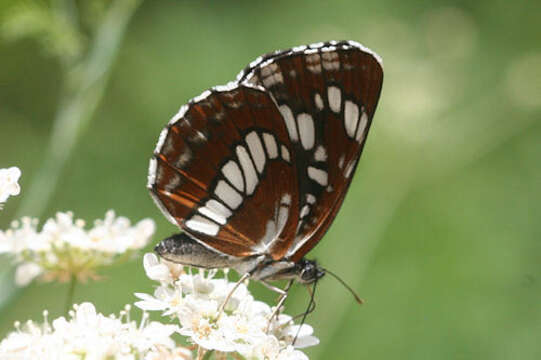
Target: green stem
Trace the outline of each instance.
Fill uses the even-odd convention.
[[[16,216],[30,215],[39,216],[44,210],[55,189],[56,184],[64,165],[83,130],[89,123],[104,94],[114,60],[120,47],[128,22],[142,0],[117,0],[111,4],[102,22],[98,27],[93,41],[90,46],[87,57],[79,63],[68,68],[66,75],[64,89],[59,102],[59,107],[54,120],[52,131],[41,167],[33,177],[33,181],[26,191]]]
[[[212,356],[212,355],[214,352],[214,350],[206,350],[208,351],[204,351],[202,356],[202,360],[210,360]]]
[[[73,304],[74,294],[74,293],[77,282],[77,279],[75,275],[71,275],[65,304],[65,313],[67,317],[69,312]]]

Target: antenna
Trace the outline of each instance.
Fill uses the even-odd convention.
[[[326,269],[325,268],[325,272],[329,274],[339,281],[346,289],[350,291],[350,292],[354,297],[357,302],[361,305],[364,304],[365,301],[358,296],[356,292],[337,275],[330,271]]]

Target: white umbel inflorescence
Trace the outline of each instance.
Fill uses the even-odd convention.
[[[20,192],[20,187],[18,181],[21,175],[20,169],[16,167],[12,167],[4,169],[0,169],[0,211],[2,208],[2,204],[7,201],[10,196],[17,196]]]
[[[155,230],[155,225],[152,219],[145,219],[132,226],[129,220],[124,217],[117,217],[112,209],[105,214],[104,220],[95,220],[93,228],[85,230],[85,222],[79,219],[75,220],[71,212],[57,213],[55,218],[47,220],[40,231],[38,228],[38,220],[26,217],[12,223],[11,228],[5,231],[0,231],[0,254],[4,253],[12,256],[17,265],[16,274],[16,283],[21,286],[28,284],[37,276],[46,281],[68,281],[74,277],[79,281],[97,277],[96,271],[99,267],[106,266],[129,257],[137,250],[147,245]]]
[[[172,317],[178,320],[180,327],[179,332],[202,349],[237,353],[248,359],[274,359],[303,360],[308,359],[304,352],[294,349],[317,345],[320,341],[312,335],[313,329],[307,323],[301,326],[293,324],[292,318],[284,314],[274,317],[269,325],[273,310],[270,306],[253,298],[245,284],[240,284],[232,294],[221,314],[219,309],[236,284],[223,278],[214,278],[215,272],[191,274],[183,272],[180,266],[157,258],[155,254],[145,254],[144,259],[145,272],[150,279],[160,282],[153,295],[138,293],[134,294],[141,300],[134,304],[145,311],[161,311],[163,315]],[[298,336],[293,347],[291,343],[298,332]]]
[[[22,325],[16,324],[17,330],[11,333],[0,342],[0,359],[31,359],[54,360],[58,359],[127,360],[137,359],[154,360],[160,359],[169,360],[191,359],[191,353],[187,348],[177,347],[171,337],[179,328],[175,325],[165,325],[158,322],[149,322],[148,317],[145,313],[139,325],[130,319],[129,306],[117,316],[113,315],[107,316],[97,313],[93,304],[87,302],[74,306],[74,310],[70,311],[69,318],[59,317],[51,322],[47,321],[47,312],[44,312],[45,323],[39,324],[29,321]]]

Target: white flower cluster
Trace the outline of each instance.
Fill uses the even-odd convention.
[[[247,359],[284,360],[304,360],[308,359],[304,352],[294,349],[317,345],[320,341],[312,335],[313,329],[308,325],[294,325],[290,316],[282,314],[271,320],[273,309],[266,304],[255,300],[249,292],[245,284],[242,284],[233,292],[222,313],[219,309],[236,284],[225,279],[213,278],[215,271],[206,276],[201,272],[195,275],[184,273],[179,265],[160,260],[153,254],[145,254],[144,259],[144,267],[148,277],[160,283],[153,295],[138,293],[134,294],[141,300],[134,304],[145,311],[162,311],[163,315],[178,319],[180,326],[179,332],[204,349],[222,352],[235,352]],[[294,346],[291,345],[298,332]]]
[[[170,336],[177,331],[177,326],[148,321],[148,316],[144,313],[140,325],[130,319],[129,312],[129,306],[117,317],[113,315],[107,316],[97,313],[93,304],[87,303],[73,306],[75,310],[70,311],[70,319],[60,317],[49,323],[44,312],[45,321],[42,325],[29,321],[23,325],[16,324],[17,329],[0,342],[0,359],[31,359],[54,360],[58,359],[77,360],[159,360],[176,360],[191,359],[191,352],[185,348],[177,347]]]
[[[20,192],[20,187],[18,181],[21,175],[20,169],[16,167],[11,167],[6,169],[0,169],[0,211],[2,208],[2,204],[11,196],[17,196]]]
[[[126,217],[116,217],[115,212],[111,210],[106,213],[104,220],[95,220],[94,227],[89,230],[84,229],[85,224],[84,220],[74,220],[72,212],[63,213],[59,212],[55,217],[46,221],[40,232],[37,228],[39,220],[26,217],[19,221],[14,221],[11,228],[6,231],[0,231],[0,254],[4,253],[14,256],[17,265],[16,276],[16,283],[21,286],[28,284],[37,276],[46,281],[67,281],[74,277],[79,281],[85,281],[90,278],[97,278],[96,269],[128,258],[137,250],[145,246],[149,241],[155,230],[155,223],[149,219],[145,219],[132,226]]]

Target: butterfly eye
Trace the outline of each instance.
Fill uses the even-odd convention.
[[[314,281],[317,280],[317,268],[315,264],[308,262],[307,262],[301,272],[301,280],[304,282],[309,283]]]

